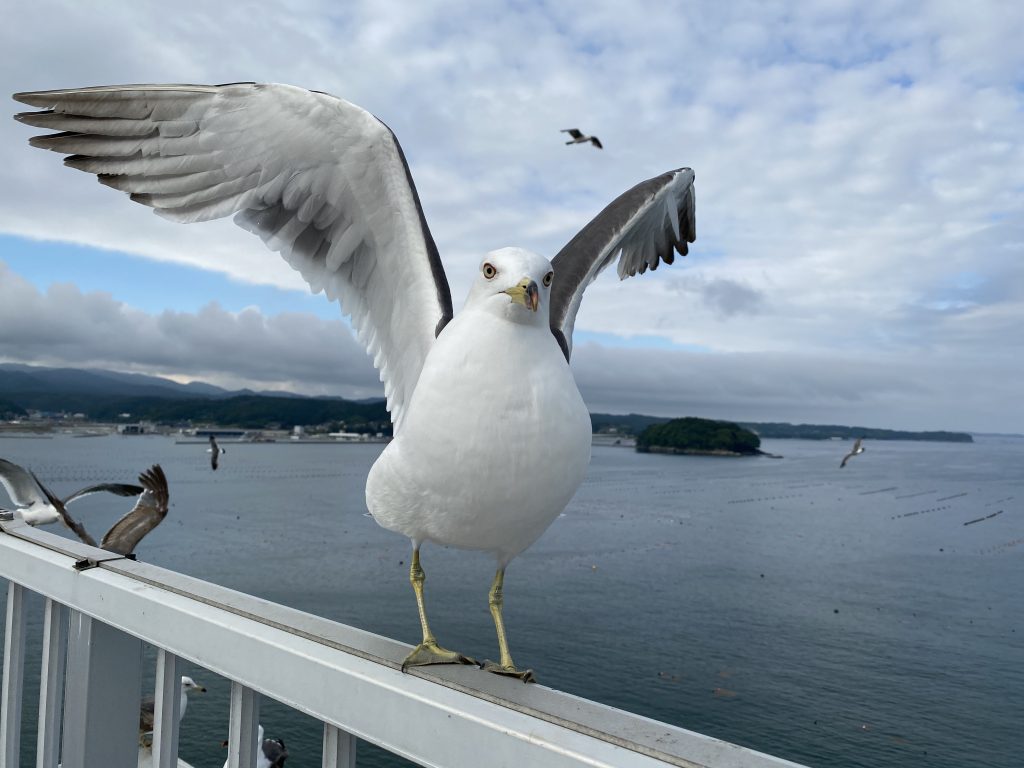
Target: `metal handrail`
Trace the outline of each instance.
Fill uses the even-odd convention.
[[[354,765],[352,736],[361,738],[423,765],[456,768],[478,767],[484,754],[489,765],[526,766],[684,766],[688,768],[780,768],[796,764],[746,748],[537,685],[528,685],[460,665],[400,670],[409,645],[148,564],[137,563],[16,522],[0,524],[0,576],[85,618],[161,649],[169,666],[157,680],[177,680],[176,666],[168,660],[184,658],[233,681],[232,716],[237,691],[240,722],[249,728],[233,729],[232,755],[244,763],[255,740],[253,707],[246,710],[246,691],[267,695],[325,723],[325,765]],[[177,741],[168,737],[154,753],[160,764],[172,760]],[[78,673],[68,665],[68,680]],[[21,706],[12,698],[5,707]],[[176,728],[173,716],[164,720]]]

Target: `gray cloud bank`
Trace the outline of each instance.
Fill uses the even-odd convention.
[[[682,164],[697,171],[698,239],[690,258],[621,285],[608,274],[589,288],[575,328],[625,338],[658,336],[704,355],[637,350],[656,368],[678,359],[675,381],[693,381],[713,370],[699,391],[679,383],[682,404],[721,400],[727,415],[741,405],[740,393],[761,394],[776,408],[788,392],[794,407],[849,408],[833,419],[981,429],[1024,420],[1010,382],[1024,381],[1024,113],[1024,14],[1015,3],[902,2],[793,4],[637,1],[626,13],[619,2],[506,4],[481,13],[459,0],[436,0],[394,8],[368,0],[273,2],[252,9],[181,0],[170,15],[162,5],[134,4],[103,13],[88,4],[43,0],[15,4],[0,30],[0,92],[122,82],[287,82],[335,93],[381,116],[402,142],[456,297],[462,297],[483,252],[514,243],[551,255],[611,199],[640,180]],[[26,143],[33,130],[0,118],[0,232],[73,242],[219,271],[241,281],[304,289],[300,277],[254,239],[225,221],[187,227],[170,224]],[[305,392],[331,386],[363,387],[370,374],[348,382],[351,339],[342,335],[241,362],[238,375],[298,381]],[[670,387],[640,389],[617,348],[605,350],[609,369],[621,377],[622,409],[664,397]],[[284,318],[237,318],[221,326],[270,340]],[[606,150],[564,146],[558,130],[575,125],[601,136]],[[611,406],[611,386],[591,391],[582,349],[577,364],[585,392]],[[31,349],[28,336],[19,348],[24,356],[53,355],[53,348]],[[189,318],[152,318],[155,329]],[[161,353],[140,345],[135,362]],[[277,353],[289,364],[272,371]],[[751,387],[764,379],[778,388]]]
[[[609,347],[585,342],[574,351],[573,369],[584,397],[592,411],[668,415],[694,415],[742,420],[835,423],[915,429],[1021,430],[1024,424],[1014,422],[1015,414],[993,414],[992,401],[1008,401],[1019,392],[1010,361],[961,366],[959,362],[937,358],[928,362],[879,356],[871,360],[775,353],[717,353]],[[383,393],[369,360],[344,323],[298,313],[266,317],[255,308],[232,314],[212,303],[196,313],[171,312],[149,315],[99,292],[84,294],[71,284],[55,284],[43,294],[0,262],[0,356],[4,361],[103,368],[201,380],[232,388],[276,389],[351,397],[379,396]]]

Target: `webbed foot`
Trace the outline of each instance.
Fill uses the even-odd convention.
[[[526,683],[536,682],[535,676],[532,670],[528,669],[524,670],[519,670],[513,665],[504,666],[486,659],[482,666],[482,670],[498,674],[517,678]]]
[[[459,653],[442,648],[435,642],[422,642],[405,658],[402,664],[403,671],[410,666],[419,666],[435,664],[458,664],[477,665],[476,661]]]

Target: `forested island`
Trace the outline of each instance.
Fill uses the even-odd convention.
[[[686,417],[648,426],[637,436],[636,451],[641,452],[670,453],[692,455],[739,456],[760,455],[760,439],[755,433],[735,423],[691,417]]]
[[[897,440],[971,443],[974,439],[970,433],[947,431],[916,431],[896,430],[855,426],[803,424],[768,422],[737,422],[738,425],[753,432],[761,438],[776,439],[802,439],[813,440],[844,439]],[[599,413],[592,413],[591,417],[594,432],[627,435],[639,435],[648,426],[665,424],[672,420],[668,417],[658,417],[632,413],[622,415]]]

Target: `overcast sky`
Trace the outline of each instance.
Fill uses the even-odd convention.
[[[909,428],[1024,432],[1024,8],[1007,2],[633,2],[508,2],[482,11],[478,2],[300,2],[221,5],[205,2],[94,4],[38,1],[8,4],[0,34],[0,91],[17,91],[129,82],[284,82],[333,93],[368,109],[390,125],[403,145],[459,308],[484,252],[515,244],[551,256],[608,202],[640,180],[683,165],[696,171],[698,239],[686,260],[621,283],[611,270],[588,290],[576,326],[573,368],[591,410]],[[38,129],[0,119],[0,361],[102,367],[236,386],[365,397],[381,393],[375,372],[334,305],[309,293],[302,279],[256,238],[225,222],[186,226],[169,223],[26,142]],[[559,129],[573,127],[599,135],[606,149],[564,145]]]

